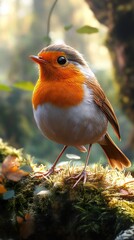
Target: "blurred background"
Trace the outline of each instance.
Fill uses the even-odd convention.
[[[63,42],[72,46],[82,53],[93,71],[96,75],[107,96],[111,102],[116,113],[119,121],[122,139],[120,143],[109,125],[109,131],[111,136],[118,145],[132,161],[134,158],[134,153],[133,149],[134,145],[133,136],[134,131],[133,120],[131,116],[132,111],[131,107],[128,115],[127,109],[131,104],[126,97],[121,94],[121,82],[116,79],[118,72],[114,65],[115,62],[112,57],[114,50],[109,48],[109,35],[110,27],[103,15],[103,21],[99,18],[93,4],[94,1],[89,1],[79,0],[75,1],[71,0],[65,1],[60,0],[56,1],[50,0],[0,0],[0,137],[16,148],[24,148],[24,151],[34,156],[35,161],[42,163],[48,161],[53,162],[62,147],[59,145],[48,140],[43,137],[37,128],[33,116],[31,101],[33,86],[38,78],[38,70],[34,63],[29,60],[29,55],[36,54],[44,47],[48,45],[48,43]],[[106,159],[99,146],[95,144],[91,152],[90,163],[97,162],[106,163]],[[79,34],[76,30],[85,25],[89,25],[98,29],[98,32],[93,34]],[[85,155],[80,153],[73,148],[69,148],[65,153],[73,153],[80,156],[82,161],[85,159]],[[123,3],[118,11],[122,13],[124,10]],[[68,161],[65,155],[61,160]],[[100,10],[105,9],[100,5]],[[125,105],[127,101],[128,107]],[[107,14],[107,9],[104,13]],[[120,56],[120,61],[123,61]]]

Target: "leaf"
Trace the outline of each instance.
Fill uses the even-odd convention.
[[[18,160],[17,162],[17,157],[13,155],[8,155],[5,159],[2,164],[1,171],[4,176],[6,176],[8,172],[11,172],[9,171],[13,172],[17,170],[19,165]]]
[[[8,173],[6,177],[10,180],[15,181],[13,182],[17,182],[23,178],[21,177],[24,177],[28,175],[28,173],[22,170],[18,169],[14,172],[12,172]]]
[[[3,199],[6,200],[13,198],[15,195],[15,194],[14,190],[9,190],[3,194]]]
[[[18,216],[17,215],[16,220],[18,224],[22,224],[24,222],[24,218],[20,216]]]
[[[32,215],[30,213],[26,213],[28,214],[25,214],[24,219],[25,220],[24,222],[22,218],[22,222],[21,219],[17,219],[20,221],[18,222],[20,225],[20,233],[21,239],[26,239],[31,235],[34,233],[35,229],[34,223],[34,219]]]
[[[0,91],[11,91],[11,90],[10,86],[4,84],[0,84]]]
[[[67,31],[69,30],[74,26],[72,24],[64,26],[64,30]]]
[[[0,194],[2,194],[6,192],[7,191],[3,184],[0,184]]]
[[[12,155],[8,155],[5,159],[2,164],[2,169],[1,167],[2,173],[8,180],[16,181],[14,182],[16,182],[20,180],[21,180],[21,178],[28,175],[29,173],[24,171],[20,169],[19,170],[20,163],[19,165],[18,159],[17,157]]]
[[[90,25],[86,25],[82,27],[77,29],[76,32],[82,34],[88,34],[97,33],[99,30],[97,28],[89,26]]]
[[[13,83],[13,87],[23,90],[28,91],[33,91],[34,87],[34,84],[33,83],[29,81],[28,82],[24,81],[20,81],[22,82],[18,82],[14,84]]]
[[[0,183],[2,183],[4,178],[1,174],[0,177]],[[0,168],[0,170],[1,170],[1,169]]]
[[[80,159],[81,157],[77,155],[73,154],[66,154],[66,157],[70,159]]]

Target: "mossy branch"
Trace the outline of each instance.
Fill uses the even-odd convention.
[[[26,164],[30,166],[33,172],[31,172],[25,176],[22,176],[20,180],[14,181],[9,179],[9,175],[2,175],[3,173],[1,170],[1,184],[3,184],[7,192],[12,189],[14,193],[11,197],[10,193],[7,198],[3,197],[5,193],[1,193],[0,202],[0,209],[1,213],[0,218],[0,235],[2,239],[8,238],[19,239],[71,239],[88,239],[97,240],[95,239],[113,240],[121,230],[129,229],[134,223],[134,180],[130,173],[125,173],[110,169],[108,167],[104,168],[99,164],[87,168],[88,172],[89,172],[86,184],[83,187],[83,182],[80,182],[77,187],[73,189],[74,180],[68,180],[69,177],[77,174],[82,170],[83,166],[79,166],[61,165],[56,169],[60,170],[46,179],[33,177],[34,172],[38,170],[46,170],[44,165],[38,167],[32,163],[32,158],[28,155],[24,154],[22,150],[17,150],[7,145],[1,139],[0,144],[0,151],[1,161],[15,155],[20,159],[20,168]]]

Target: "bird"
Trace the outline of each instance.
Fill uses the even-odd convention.
[[[50,169],[44,173],[44,177],[54,173],[56,165],[62,155],[68,146],[72,146],[83,152],[87,151],[87,155],[84,167],[81,173],[74,177],[76,180],[74,187],[82,180],[83,180],[84,185],[87,179],[87,173],[86,169],[89,159],[92,145],[98,143],[103,150],[111,167],[116,168],[120,171],[127,167],[131,167],[131,162],[113,141],[108,132],[108,123],[110,123],[118,139],[120,139],[120,130],[118,121],[112,106],[94,74],[81,53],[69,45],[63,44],[58,44],[54,43],[44,48],[36,55],[32,55],[28,56],[39,66],[39,77],[36,83],[33,91],[32,100],[33,112],[36,123],[38,127],[44,136],[49,139],[64,146]],[[88,145],[88,150],[86,149],[86,145]]]

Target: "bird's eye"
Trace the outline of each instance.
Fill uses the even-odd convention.
[[[65,65],[67,63],[67,59],[63,56],[59,56],[61,57],[58,57],[57,62],[61,65]]]

